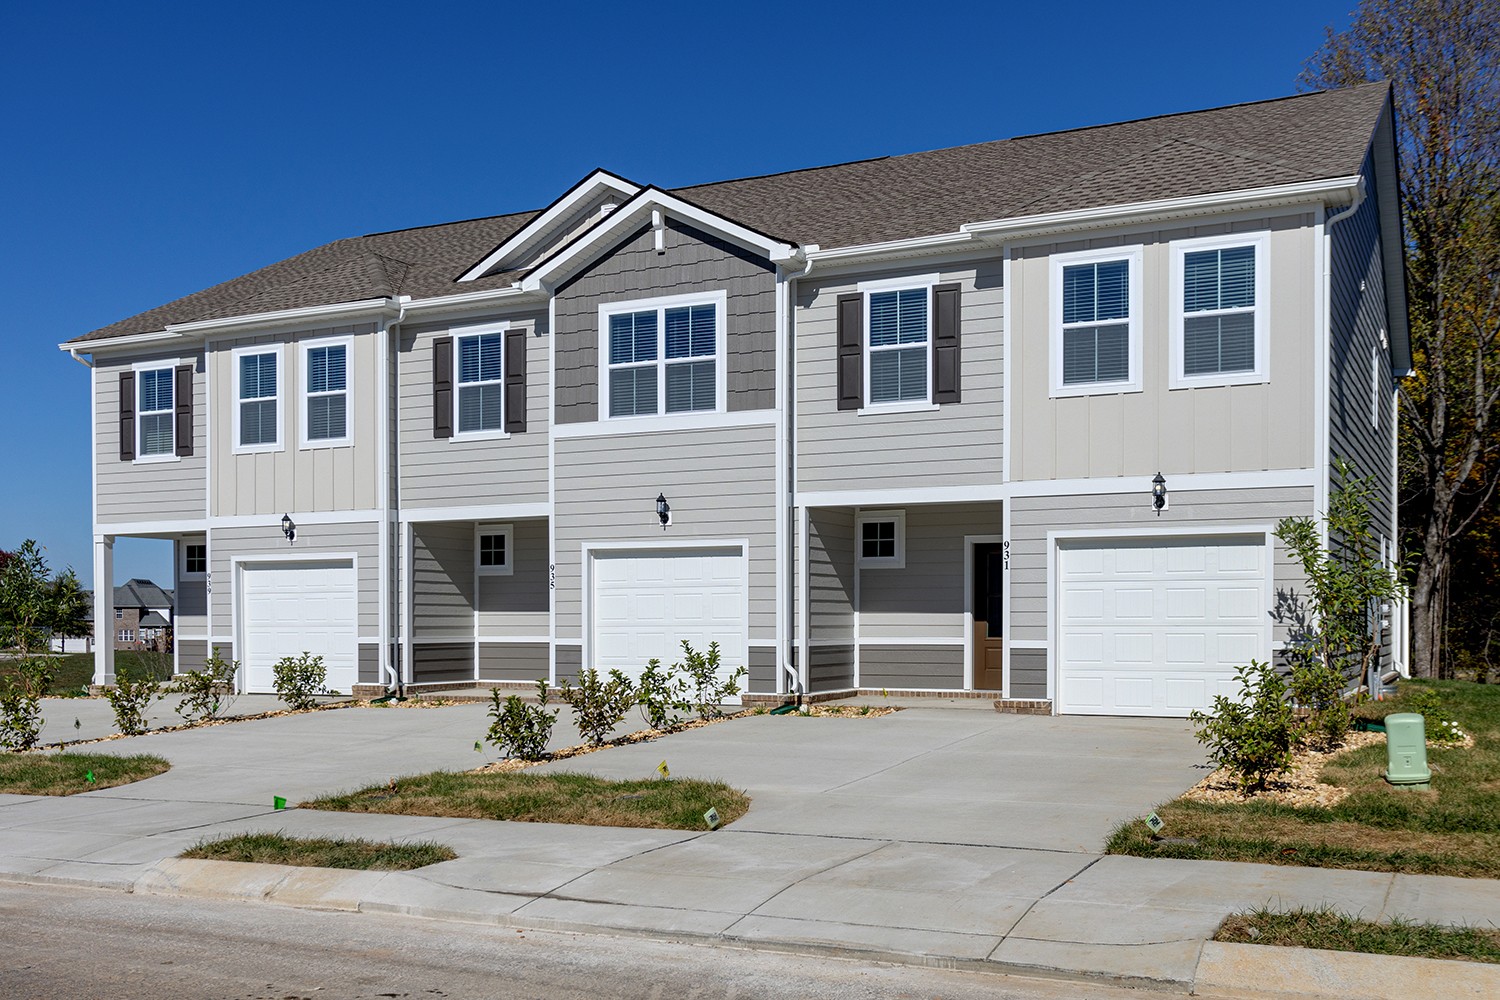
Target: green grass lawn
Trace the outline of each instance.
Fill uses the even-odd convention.
[[[278,833],[256,833],[201,841],[180,856],[188,858],[359,870],[404,871],[455,859],[457,855],[449,847],[431,842],[375,842],[358,839],[297,838]]]
[[[52,656],[54,676],[48,691],[48,695],[76,695],[82,693],[92,682],[94,671],[94,653],[75,653]],[[163,681],[172,676],[172,655],[120,650],[115,653],[116,670],[150,671]],[[0,660],[0,676],[13,674],[13,664],[9,659]]]
[[[393,785],[377,786],[302,803],[302,807],[326,810],[643,828],[705,830],[704,813],[714,807],[725,825],[742,816],[750,806],[748,796],[722,783],[688,779],[616,781],[585,774],[436,772],[397,779]]]
[[[1500,963],[1500,931],[1493,928],[1451,927],[1394,920],[1390,922],[1363,921],[1325,910],[1299,910],[1283,913],[1258,910],[1251,913],[1233,915],[1225,920],[1214,939],[1220,941],[1428,958]]]
[[[1177,800],[1157,808],[1171,842],[1156,841],[1139,819],[1122,824],[1108,841],[1107,852],[1150,857],[1194,858],[1491,878],[1500,878],[1500,686],[1451,681],[1405,681],[1401,688],[1408,693],[1425,688],[1438,691],[1449,711],[1475,740],[1473,749],[1428,747],[1433,776],[1430,790],[1396,789],[1380,778],[1386,762],[1384,742],[1349,752],[1327,765],[1321,781],[1349,789],[1349,796],[1331,807],[1294,807],[1266,802],[1215,804]],[[1400,711],[1400,698],[1389,707]]]
[[[136,782],[167,771],[170,766],[166,760],[152,755],[119,756],[104,754],[76,753],[9,753],[0,755],[0,793],[32,795],[69,795]],[[94,780],[87,780],[91,772]]]

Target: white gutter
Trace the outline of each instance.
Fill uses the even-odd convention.
[[[439,309],[472,307],[518,300],[541,299],[545,296],[524,290],[519,282],[503,288],[461,293],[453,295],[406,300],[403,306],[404,311],[408,313],[421,312]]]
[[[166,332],[182,335],[192,335],[252,328],[264,326],[336,320],[372,312],[383,312],[393,316],[399,311],[395,301],[387,296],[382,298],[345,302],[288,310],[282,310],[166,325]]]

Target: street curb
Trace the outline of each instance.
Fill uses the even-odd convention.
[[[1204,946],[1194,979],[1194,992],[1214,995],[1215,991],[1226,991],[1237,997],[1273,998],[1337,996],[1346,1000],[1399,1000],[1440,995],[1445,998],[1491,998],[1500,996],[1500,966],[1482,963],[1249,944],[1238,944],[1209,941]]]

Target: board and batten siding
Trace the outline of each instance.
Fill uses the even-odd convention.
[[[412,548],[411,607],[413,640],[420,646],[423,640],[473,641],[475,633],[474,587],[475,577],[475,537],[473,524],[468,522],[431,524],[424,523],[412,525]]]
[[[1159,516],[1152,509],[1146,489],[1137,493],[1075,496],[1016,497],[1011,509],[1010,639],[1020,641],[1048,640],[1048,562],[1047,537],[1049,531],[1088,530],[1120,531],[1120,537],[1151,540],[1154,530],[1190,528],[1205,535],[1243,531],[1248,527],[1273,526],[1283,516],[1312,516],[1314,496],[1311,486],[1170,492],[1169,508]],[[1283,545],[1273,539],[1273,583],[1276,591],[1299,592],[1305,588],[1304,576]],[[1273,641],[1278,644],[1287,638],[1287,625],[1278,622],[1273,629]],[[1157,536],[1165,543],[1185,536],[1162,534]]]
[[[913,484],[929,487],[997,485],[1002,482],[1002,434],[1004,414],[1003,261],[997,256],[962,266],[908,265],[900,270],[871,271],[854,277],[798,282],[796,294],[796,443],[800,491],[896,488]],[[858,281],[926,275],[937,271],[940,283],[960,285],[961,401],[922,412],[839,411],[837,404],[837,299],[856,290]]]
[[[1315,232],[1310,211],[1261,218],[1105,234],[1078,240],[1016,246],[1012,253],[1010,301],[1011,343],[1011,473],[1014,481],[1133,476],[1234,472],[1313,467],[1315,309]],[[1231,233],[1268,233],[1270,382],[1263,384],[1169,389],[1172,309],[1171,293],[1172,241]],[[1142,391],[1051,398],[1051,346],[1050,267],[1053,254],[1112,247],[1142,248]]]
[[[214,528],[209,538],[209,561],[214,585],[211,592],[212,630],[215,637],[227,640],[232,637],[233,603],[237,598],[231,564],[236,557],[243,562],[270,555],[283,565],[289,556],[315,563],[352,553],[356,562],[358,621],[358,638],[379,639],[379,525],[375,522],[322,523],[299,525],[295,544],[289,545],[283,535],[277,518],[268,515],[264,526]]]
[[[670,295],[724,291],[726,295],[726,406],[729,411],[768,409],[775,405],[775,269],[766,260],[706,232],[669,219],[664,236],[665,253],[657,254],[651,227],[641,228],[558,289],[555,298],[555,346],[557,423],[566,424],[600,420],[598,306]]]
[[[963,641],[969,577],[966,568],[965,535],[1000,537],[1002,529],[1000,503],[913,506],[905,508],[905,564],[903,568],[865,567],[859,569],[860,640],[881,639],[941,638]],[[865,681],[863,651],[861,655],[861,682]]]
[[[550,628],[550,592],[549,588],[548,525],[544,519],[513,521],[509,557],[513,571],[507,575],[479,575],[478,580],[478,631],[481,638],[547,636]]]
[[[548,455],[548,350],[546,313],[530,313],[465,319],[461,322],[402,326],[398,353],[400,500],[408,508],[547,502]],[[437,338],[460,335],[465,327],[509,321],[511,330],[526,330],[527,360],[526,370],[527,429],[504,438],[434,438],[433,353]]]
[[[204,518],[206,505],[208,438],[207,379],[202,349],[96,356],[93,370],[97,515],[99,524]],[[120,373],[132,371],[135,363],[160,362],[162,367],[174,368],[181,363],[193,365],[193,455],[152,461],[132,461],[120,459]]]
[[[379,333],[372,323],[297,332],[293,334],[256,336],[214,341],[207,357],[216,408],[212,426],[211,515],[236,516],[290,512],[295,520],[297,512],[331,512],[373,509],[379,505],[379,442],[374,429],[378,427]],[[354,338],[348,378],[353,398],[347,418],[354,440],[350,446],[301,447],[301,397],[306,385],[299,345],[307,341],[344,336]],[[237,348],[279,345],[282,351],[278,380],[282,398],[281,450],[237,455],[234,449],[234,408],[238,406],[237,372],[233,353]]]
[[[671,543],[690,547],[700,541],[749,539],[749,641],[751,645],[775,642],[775,429],[771,425],[561,438],[555,441],[556,640],[575,643],[582,639],[582,547],[588,543],[642,542],[651,545]],[[654,508],[657,495],[664,493],[672,507],[672,525],[663,532]]]

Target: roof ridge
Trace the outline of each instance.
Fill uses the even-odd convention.
[[[435,223],[426,224],[364,234],[359,236],[347,237],[347,239],[361,240],[422,230],[440,228],[471,223],[491,221],[539,214],[543,209],[532,209],[521,211]]]

